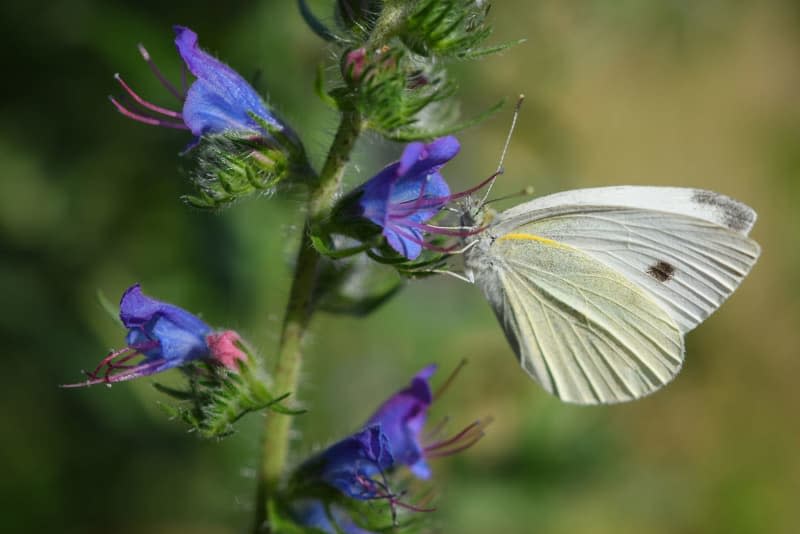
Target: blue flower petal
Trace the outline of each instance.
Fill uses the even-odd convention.
[[[383,228],[382,234],[385,238],[388,244],[397,252],[408,259],[413,260],[419,257],[422,251],[421,244],[423,237],[419,230],[412,228],[397,228],[393,225],[388,225]],[[398,230],[406,234],[410,234],[416,237],[416,241],[398,233]]]
[[[254,113],[264,121],[277,127],[283,127],[269,112],[258,94],[249,83],[231,68],[199,48],[197,34],[188,28],[180,26],[174,26],[176,36],[175,43],[178,51],[192,74],[197,78],[188,91],[183,109],[183,119],[194,135],[199,136],[230,131],[243,132],[259,132],[263,135],[267,135],[256,121],[251,118],[249,113]]]
[[[460,144],[454,136],[448,136],[439,138],[430,143],[424,145],[424,150],[420,155],[419,159],[407,170],[407,174],[426,174],[437,170],[446,163],[457,155],[460,149]]]
[[[377,496],[373,488],[364,485],[364,481],[378,475],[388,469],[394,464],[394,460],[387,437],[383,433],[379,425],[373,425],[344,439],[329,447],[318,456],[309,460],[308,464],[319,464],[319,479],[350,497],[358,499],[371,499]]]
[[[411,167],[419,161],[421,156],[426,152],[426,148],[424,144],[420,142],[412,142],[407,145],[404,150],[399,161],[400,165],[397,171],[397,175],[403,175],[407,173]]]
[[[167,318],[179,328],[192,332],[199,336],[204,336],[211,332],[211,327],[199,318],[177,306],[159,301],[143,294],[140,284],[134,284],[125,291],[120,302],[120,318],[126,328],[130,329],[143,327],[152,321],[157,316],[162,316]]]
[[[140,351],[149,360],[164,359],[166,366],[162,370],[178,365],[193,359],[207,357],[209,353],[206,337],[211,331],[211,327],[194,315],[176,306],[158,301],[144,294],[139,284],[135,284],[126,290],[120,302],[120,316],[124,325],[128,328],[127,342],[130,347],[146,347]]]
[[[180,327],[165,317],[159,317],[151,328],[151,334],[160,344],[162,357],[168,361],[182,363],[194,359],[206,357],[210,355],[204,335]]]
[[[389,165],[363,185],[359,203],[364,217],[382,228],[384,237],[392,248],[408,259],[416,259],[421,253],[424,240],[418,225],[426,222],[437,214],[450,200],[450,188],[438,170],[448,161],[458,153],[460,146],[455,137],[447,136],[426,144],[417,142],[408,144],[404,150],[400,160]]]
[[[419,477],[425,479],[429,478],[430,472],[423,455],[423,448],[420,442],[420,435],[427,419],[427,413],[433,398],[429,383],[429,379],[436,370],[436,366],[428,366],[418,373],[412,380],[409,386],[397,392],[384,402],[368,421],[366,425],[379,425],[389,442],[396,463],[409,466],[414,474]]]
[[[385,225],[389,198],[393,184],[397,178],[397,170],[400,164],[396,162],[386,167],[362,186],[362,193],[359,202],[362,209],[362,216],[374,223],[382,227]]]

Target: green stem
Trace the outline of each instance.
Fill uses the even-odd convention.
[[[320,256],[312,245],[310,237],[313,228],[328,215],[340,190],[342,177],[356,141],[363,128],[362,118],[355,112],[344,112],[339,127],[316,185],[311,192],[308,205],[308,212],[298,254],[281,334],[274,374],[274,391],[278,394],[289,392],[296,394],[302,359],[302,346],[305,333],[313,313],[312,298]],[[270,531],[268,509],[283,476],[289,448],[289,438],[292,416],[268,412],[264,429],[263,445],[257,492],[255,533],[260,534]]]

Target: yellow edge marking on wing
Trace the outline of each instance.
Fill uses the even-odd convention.
[[[499,238],[498,240],[530,240],[539,242],[545,245],[557,247],[564,247],[565,245],[553,240],[532,234],[524,233],[508,233]]]

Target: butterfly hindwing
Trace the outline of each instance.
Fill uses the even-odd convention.
[[[476,281],[486,293],[525,370],[549,391],[565,401],[586,404],[612,403],[635,399],[655,391],[671,380],[680,369],[683,358],[683,341],[679,328],[662,307],[637,286],[618,273],[576,248],[527,234],[511,233],[498,239],[492,244],[487,261],[493,264]]]

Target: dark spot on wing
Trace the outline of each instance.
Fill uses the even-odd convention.
[[[691,199],[696,203],[716,207],[721,213],[721,218],[724,225],[733,230],[741,232],[746,231],[752,226],[755,221],[755,213],[749,208],[743,204],[723,195],[709,191],[703,190],[695,190]]]
[[[660,282],[665,282],[671,279],[674,275],[675,271],[675,267],[663,260],[648,268],[647,273],[648,274]]]

